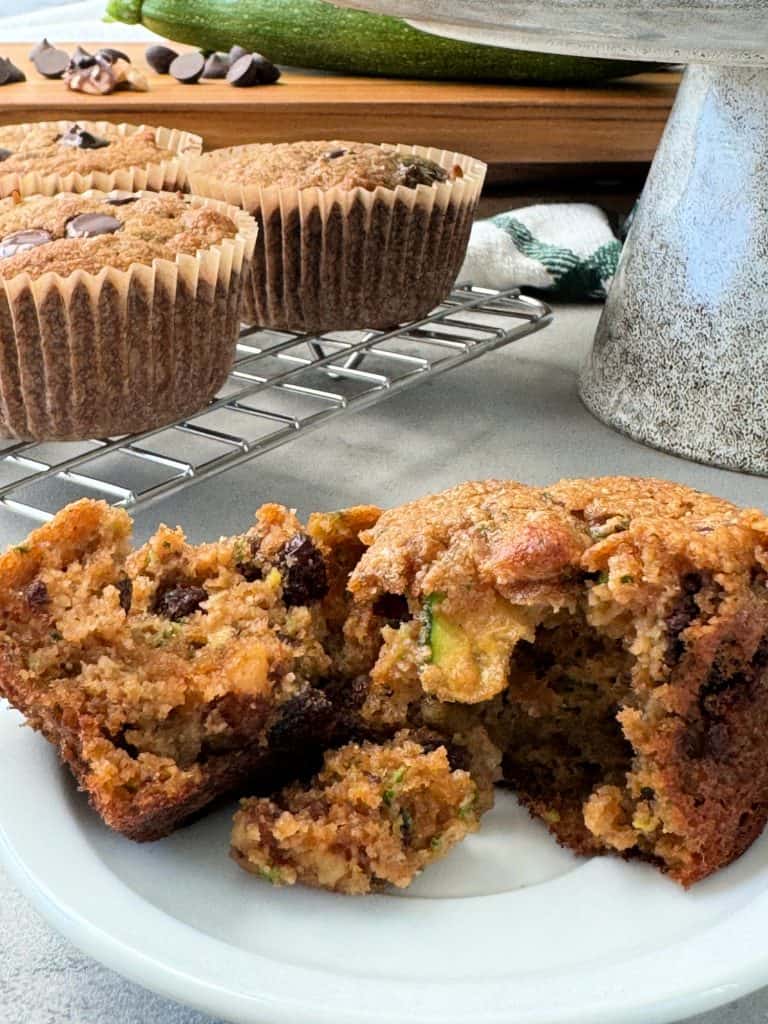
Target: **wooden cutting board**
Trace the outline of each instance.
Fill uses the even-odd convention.
[[[27,74],[28,82],[0,87],[0,123],[82,118],[162,124],[202,134],[208,148],[251,142],[328,138],[416,143],[469,152],[491,164],[510,166],[649,162],[656,148],[679,83],[679,75],[669,72],[649,73],[604,85],[572,87],[434,82],[354,77],[295,70],[286,71],[278,84],[239,90],[222,81],[202,81],[192,87],[149,71],[143,58],[144,46],[119,45],[149,77],[149,93],[121,91],[107,96],[90,96],[68,90],[62,81],[42,79],[27,57],[31,44],[0,45],[0,55],[9,57]],[[76,44],[57,44],[71,52]]]

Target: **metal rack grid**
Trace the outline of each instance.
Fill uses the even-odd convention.
[[[241,331],[235,363],[226,383],[214,401],[196,415],[166,427],[119,438],[64,443],[8,442],[0,449],[0,504],[37,520],[48,520],[63,504],[84,496],[98,497],[133,510],[278,447],[335,417],[371,404],[520,339],[546,326],[552,318],[548,306],[513,289],[501,292],[467,286],[455,289],[449,298],[427,318],[387,332],[349,332],[310,336],[250,328]]]

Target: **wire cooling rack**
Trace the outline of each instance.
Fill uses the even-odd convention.
[[[85,496],[98,497],[132,510],[261,455],[336,417],[375,403],[537,331],[551,322],[549,307],[514,290],[499,292],[466,286],[457,289],[430,317],[387,332],[345,332],[311,336],[249,328],[241,331],[235,363],[227,381],[215,400],[194,416],[165,427],[130,436],[68,443],[0,442],[0,504],[42,522],[64,504]]]

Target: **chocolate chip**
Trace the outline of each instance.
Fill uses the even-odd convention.
[[[649,787],[643,787],[640,791],[640,798],[644,800],[649,801],[654,798],[654,790]]]
[[[0,239],[0,258],[9,258],[53,240],[52,234],[42,229],[23,229],[12,233]]]
[[[280,78],[280,72],[278,68],[259,54],[246,54],[232,64],[226,77],[228,82],[235,87],[250,87],[265,84],[272,84]]]
[[[323,156],[324,159],[336,159],[343,156],[347,154],[347,150],[343,148],[335,148],[324,153]]]
[[[154,45],[147,48],[145,52],[145,58],[149,66],[158,74],[165,75],[169,73],[170,66],[179,55],[178,52],[166,46],[160,45]]]
[[[202,76],[205,79],[222,79],[226,78],[230,64],[228,56],[214,51],[206,60]]]
[[[69,64],[69,68],[85,68],[93,66],[96,62],[96,56],[86,51],[82,46],[78,45],[70,57]]]
[[[327,695],[317,688],[310,687],[285,702],[279,709],[279,716],[268,732],[268,742],[272,750],[281,751],[300,750],[311,743],[323,740],[329,733],[334,717],[334,707]]]
[[[402,595],[386,593],[379,596],[376,600],[373,606],[373,610],[374,614],[387,620],[389,624],[396,625],[412,618],[409,608],[407,599]]]
[[[0,86],[4,85],[17,83],[26,81],[26,77],[22,71],[14,65],[11,60],[4,58],[0,58]]]
[[[109,141],[101,138],[75,124],[65,133],[58,138],[59,144],[84,149],[93,149],[104,148],[110,145]]]
[[[72,238],[84,238],[113,233],[122,227],[122,221],[108,215],[99,213],[84,213],[73,218],[66,224],[66,236]]]
[[[193,614],[208,597],[206,589],[196,586],[177,586],[161,591],[156,598],[153,610],[156,614],[161,615],[174,621],[178,621]]]
[[[0,147],[0,163],[12,156],[13,152],[10,150]]]
[[[205,59],[201,53],[185,53],[175,58],[171,64],[169,70],[170,74],[182,84],[196,84],[201,77],[205,66]]]
[[[244,47],[237,45],[233,45],[228,54],[228,60],[230,65],[231,65],[244,56],[248,55],[248,51]]]
[[[700,573],[687,573],[681,579],[680,584],[681,594],[666,619],[666,624],[668,643],[665,658],[668,665],[675,665],[684,654],[685,644],[680,638],[680,634],[687,629],[700,613],[695,597],[704,585],[711,582],[711,575]]]
[[[261,567],[254,559],[242,558],[234,564],[236,569],[248,582],[260,581],[263,577],[263,571]],[[251,543],[251,553],[255,555],[258,550],[258,545],[252,538]]]
[[[259,84],[274,84],[280,79],[281,75],[279,68],[261,54],[255,53],[251,55],[252,59],[252,63],[258,78]]]
[[[14,84],[26,82],[27,80],[26,74],[12,62],[9,60],[7,61],[10,71],[10,76],[8,80],[8,84]]]
[[[233,62],[226,76],[227,81],[232,85],[236,87],[248,87],[258,84],[255,69],[254,71],[251,55],[245,54]]]
[[[33,608],[40,608],[48,604],[50,599],[45,583],[39,579],[35,579],[23,589],[24,596],[29,606]]]
[[[122,51],[111,47],[105,47],[98,50],[95,56],[98,59],[103,59],[113,63],[119,60],[123,60],[131,64],[131,58]]]
[[[137,193],[119,190],[113,190],[106,195],[105,203],[116,206],[126,205],[138,201],[141,196]]]
[[[403,184],[407,187],[413,188],[420,184],[429,185],[446,181],[448,176],[446,171],[438,164],[415,155],[405,155],[400,157],[400,163],[403,174]]]
[[[321,554],[310,538],[304,534],[298,533],[282,547],[278,557],[278,567],[281,571],[283,590],[283,600],[287,606],[305,605],[321,599],[327,592],[328,588],[326,567]]]
[[[65,52],[52,47],[50,47],[41,51],[33,61],[35,67],[40,74],[49,79],[57,79],[63,77],[69,65],[70,61],[69,55]]]
[[[132,603],[132,597],[133,589],[132,580],[127,576],[123,576],[118,579],[115,585],[119,595],[119,604],[123,611],[127,614],[130,610]]]
[[[54,48],[47,38],[43,38],[40,42],[33,46],[28,55],[30,61],[35,62],[38,56],[45,50],[49,50]]]

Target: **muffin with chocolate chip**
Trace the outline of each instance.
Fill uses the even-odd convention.
[[[257,228],[252,218],[237,208],[219,202],[172,193],[90,192],[0,199],[0,436],[40,440],[64,440],[117,435],[156,427],[197,411],[218,391],[231,365],[238,335],[243,288],[251,264]]]
[[[448,295],[462,264],[485,173],[485,165],[465,155],[420,147],[336,141],[318,141],[267,145],[251,145],[219,150],[188,160],[191,191],[236,203],[255,215],[261,227],[253,272],[246,292],[245,319],[274,328],[310,332],[365,328],[386,328],[425,316]]]
[[[203,150],[200,136],[166,128],[104,122],[60,121],[0,126],[0,197],[14,193],[51,195],[61,191],[82,192],[92,188],[108,191],[113,189],[162,191],[186,188],[185,158],[197,155]]]
[[[0,691],[54,746],[108,826],[139,842],[168,834],[218,796],[248,782],[248,793],[265,793],[316,768],[322,748],[333,741],[337,725],[336,695],[327,685],[330,660],[323,647],[325,624],[323,604],[334,569],[293,513],[280,505],[264,505],[247,533],[198,545],[188,544],[181,530],[163,526],[142,546],[132,550],[130,516],[101,502],[84,500],[70,506],[0,558]]]

